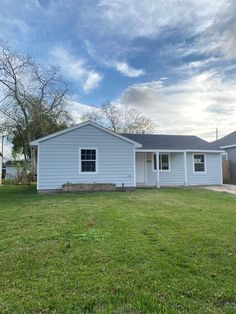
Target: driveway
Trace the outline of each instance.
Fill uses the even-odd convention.
[[[206,189],[218,192],[224,192],[234,194],[236,195],[236,185],[224,184],[223,185],[217,186],[211,186],[203,187]]]

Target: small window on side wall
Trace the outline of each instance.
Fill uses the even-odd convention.
[[[163,154],[165,153],[161,154],[163,153],[159,154],[159,170],[165,171],[169,171],[170,167],[169,162],[169,154]],[[153,157],[153,170],[156,170],[157,169],[157,165],[156,154],[154,154]]]
[[[80,149],[80,171],[83,173],[94,173],[97,171],[97,167],[96,163],[97,159],[97,153],[96,149]]]
[[[194,154],[194,172],[205,172],[205,155],[203,154]]]

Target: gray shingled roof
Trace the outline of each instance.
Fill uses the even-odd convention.
[[[142,149],[163,149],[184,150],[188,149],[193,150],[197,149],[202,150],[210,150],[214,149],[210,143],[196,136],[171,135],[153,134],[122,134],[122,135],[142,144]]]
[[[222,147],[236,144],[236,131],[235,131],[231,133],[218,140],[211,143],[213,147]]]

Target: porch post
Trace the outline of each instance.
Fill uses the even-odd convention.
[[[156,187],[159,188],[160,188],[160,180],[159,165],[159,151],[156,151]]]
[[[133,182],[135,188],[136,186],[136,150],[134,145],[133,152],[133,180],[134,180]]]
[[[184,185],[187,186],[188,186],[188,182],[187,169],[187,154],[185,150],[183,154],[184,158]]]

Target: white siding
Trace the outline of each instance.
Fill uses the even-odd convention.
[[[221,177],[221,157],[220,153],[207,153],[205,154],[206,162],[205,160],[206,166],[206,172],[202,173],[201,172],[195,173],[193,170],[193,153],[188,153],[187,156],[188,181],[189,186],[190,185],[213,185],[222,184]],[[195,152],[197,153],[195,154],[203,154],[201,153]]]
[[[7,165],[6,169],[6,173],[5,178],[11,180],[16,179],[17,175],[17,167],[12,166],[8,167]],[[23,168],[18,169],[21,171],[22,169]]]
[[[184,164],[183,153],[170,153],[170,171],[160,171],[160,184],[161,186],[165,186],[184,185]],[[156,171],[153,170],[152,159],[152,153],[148,153],[147,156],[147,184],[150,185],[156,185]]]
[[[123,182],[125,186],[134,186],[134,145],[90,125],[83,127],[50,139],[40,143],[39,148],[40,153],[38,169],[38,189],[60,189],[62,185],[68,182],[73,183],[115,183],[119,188]],[[98,170],[96,174],[79,174],[79,148],[97,148],[98,152]]]
[[[193,173],[193,153],[187,153],[187,173],[188,185],[216,185],[222,183],[221,178],[221,158],[219,153],[206,153],[206,173]],[[160,171],[160,186],[167,186],[184,185],[185,178],[184,175],[184,155],[181,151],[181,153],[170,153],[170,171]],[[156,185],[156,171],[153,170],[152,161],[152,153],[147,153],[147,185]]]

